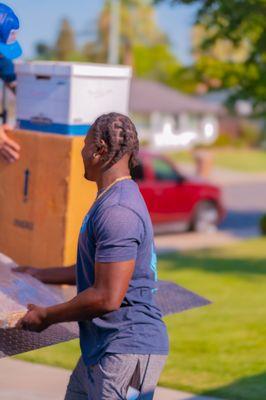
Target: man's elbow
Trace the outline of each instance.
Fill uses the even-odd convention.
[[[111,298],[106,298],[103,302],[103,308],[105,313],[107,313],[111,312],[116,311],[120,308],[121,304],[121,301],[117,299]]]

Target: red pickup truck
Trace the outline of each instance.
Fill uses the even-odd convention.
[[[139,157],[141,163],[132,170],[132,175],[138,184],[141,192],[146,202],[154,227],[155,232],[194,230],[202,232],[213,231],[223,218],[225,213],[221,198],[221,192],[218,187],[199,178],[190,178],[183,175],[167,157],[146,151],[141,151]]]

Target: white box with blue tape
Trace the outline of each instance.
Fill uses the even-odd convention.
[[[116,66],[103,64],[33,61],[35,62],[22,62],[16,64],[17,84],[17,124],[20,129],[48,132],[66,135],[82,135],[86,134],[90,125],[100,114],[111,112],[119,112],[128,115],[128,108],[131,72],[131,68],[127,66]]]

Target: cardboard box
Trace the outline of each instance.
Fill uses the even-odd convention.
[[[127,114],[128,110],[131,70],[129,66],[116,66],[100,64],[84,63],[54,62],[36,61],[34,62],[16,63],[17,85],[16,105],[17,109],[17,123],[19,128],[30,130],[76,135],[86,134],[88,128],[100,114],[107,113],[113,111]]]
[[[74,137],[40,133],[19,130],[12,133],[11,137],[21,145],[21,157],[19,161],[9,165],[0,159],[0,251],[15,260],[18,264],[42,267],[62,266],[73,265],[76,261],[77,241],[80,227],[84,216],[91,206],[96,196],[96,183],[86,181],[83,177],[84,173],[82,158],[80,153],[83,146],[84,137]]]

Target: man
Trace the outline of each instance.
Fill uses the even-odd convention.
[[[0,77],[6,86],[15,93],[16,83],[16,77],[12,60],[21,56],[22,50],[16,39],[17,32],[19,28],[19,21],[12,9],[4,4],[0,3]],[[10,129],[8,125],[0,126],[0,156],[8,162],[15,162],[19,157],[19,153],[20,149],[19,145],[9,138],[7,134]]]
[[[69,302],[45,308],[30,304],[28,313],[18,323],[16,327],[40,332],[51,324],[68,321],[78,321],[80,329],[80,341],[82,358],[71,377],[65,400],[105,400],[126,399],[129,386],[133,387],[141,393],[139,399],[152,399],[155,388],[168,353],[168,340],[165,326],[161,318],[161,314],[154,301],[153,294],[157,277],[156,262],[153,240],[153,228],[146,205],[137,185],[131,178],[130,169],[136,165],[139,146],[136,128],[128,117],[115,113],[100,116],[92,126],[86,137],[82,154],[86,179],[97,182],[98,196],[83,222],[79,237],[77,261],[76,266],[43,270],[22,267],[15,269],[19,272],[27,272],[47,283],[77,283],[78,295]]]

